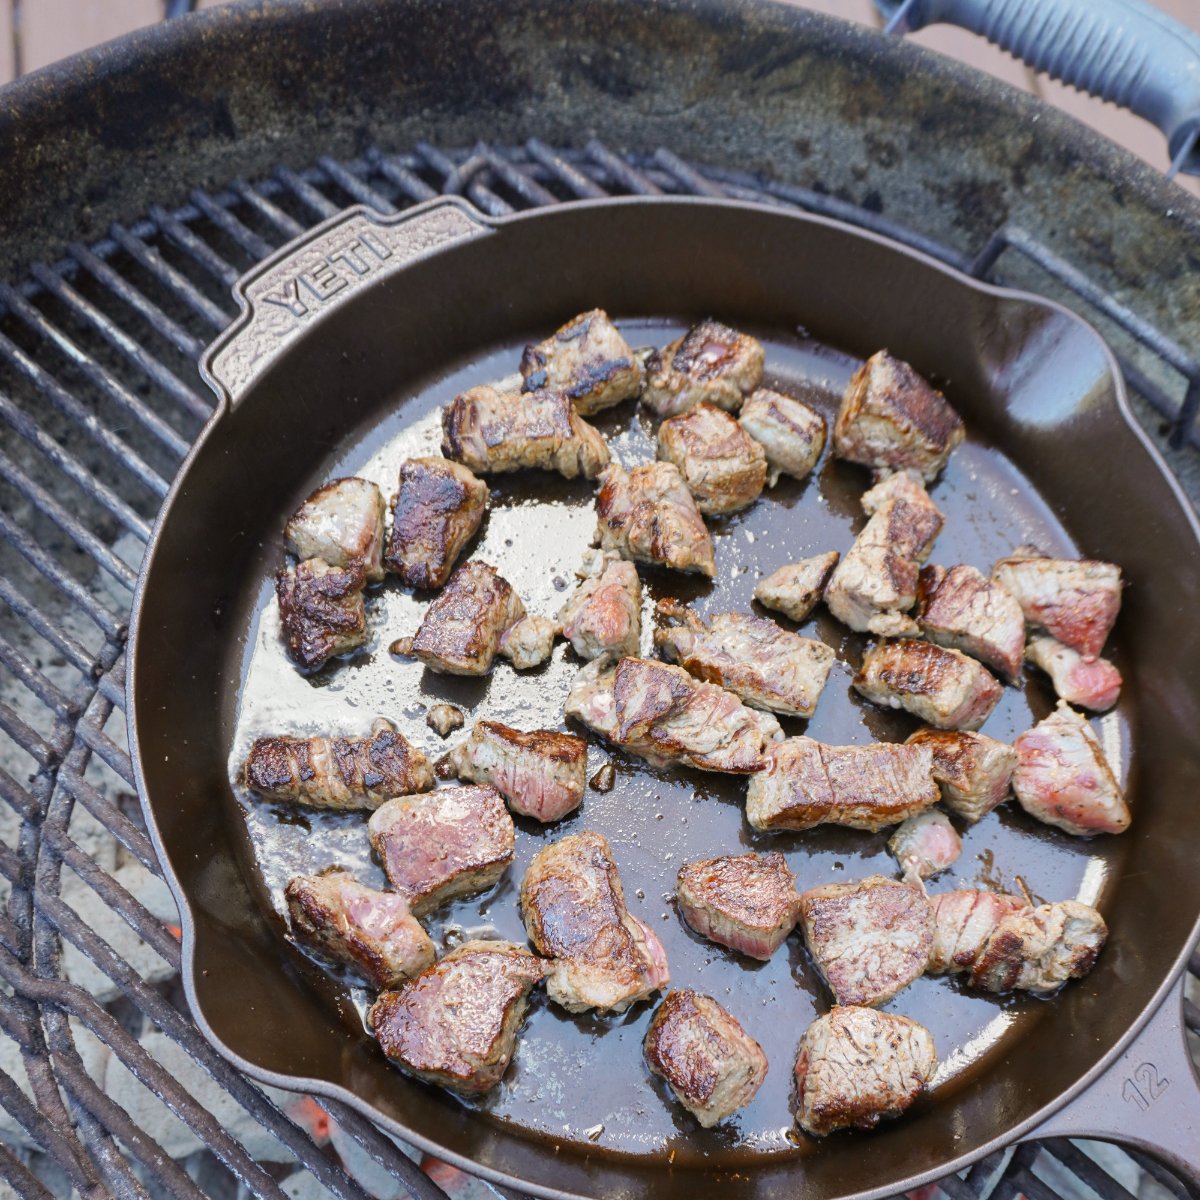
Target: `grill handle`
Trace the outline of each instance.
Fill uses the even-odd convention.
[[[954,24],[980,35],[1036,69],[1082,91],[1124,107],[1158,126],[1167,138],[1172,170],[1200,175],[1200,37],[1144,0],[875,0],[891,32],[904,33],[939,23]]]

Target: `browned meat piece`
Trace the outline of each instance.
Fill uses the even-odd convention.
[[[863,495],[862,506],[871,518],[834,571],[825,590],[825,604],[837,618],[857,631],[889,636],[917,633],[917,625],[907,614],[916,600],[920,564],[925,560],[943,525],[943,516],[919,484],[904,473],[885,479]]]
[[[654,1014],[644,1039],[644,1054],[651,1070],[665,1079],[679,1102],[694,1115],[701,1126],[709,1129],[751,1102],[769,1071],[767,1057],[757,1042],[746,1033],[741,1024],[712,998],[686,989],[669,991]]]
[[[547,390],[564,394],[574,405],[577,412],[585,416],[613,406],[640,393],[643,373],[628,344],[603,310],[594,309],[577,316],[557,330],[553,336],[537,345],[526,345],[520,365],[525,391]]]
[[[858,746],[827,746],[806,737],[795,737],[766,747],[764,771],[752,777],[747,794],[746,816],[752,827],[762,830],[805,830],[825,823],[876,831],[898,823],[931,807],[940,796],[931,774],[932,759],[928,748],[887,743]]]
[[[753,593],[755,599],[765,607],[781,612],[794,621],[803,621],[823,595],[826,584],[839,559],[838,551],[830,552],[782,566],[759,582]]]
[[[627,472],[615,462],[602,473],[596,504],[598,524],[594,541],[604,550],[614,551],[629,560],[652,563],[677,570],[695,572],[711,578],[715,575],[713,543],[695,501],[674,464],[658,462],[640,465]]]
[[[659,628],[655,634],[656,646],[698,679],[718,684],[756,708],[807,718],[811,718],[837,655],[825,644],[780,628],[775,622],[747,614],[719,613],[705,621],[675,601],[659,601],[658,612],[676,625]]]
[[[707,319],[661,350],[652,352],[646,363],[646,379],[641,401],[660,417],[670,417],[686,412],[702,401],[727,410],[736,411],[744,399],[761,384],[765,352],[757,339],[738,333],[713,319]]]
[[[1002,695],[1002,686],[981,664],[958,651],[920,641],[902,639],[875,645],[864,654],[861,667],[853,680],[853,687],[867,699],[882,706],[903,709],[938,728],[976,730],[987,719]]]
[[[640,646],[642,590],[636,567],[613,552],[592,549],[586,552],[582,566],[575,572],[582,582],[563,606],[558,615],[562,635],[569,640],[576,653],[586,659],[637,655]]]
[[[919,879],[929,878],[952,866],[962,854],[962,840],[948,818],[942,811],[934,809],[909,818],[899,826],[888,842],[888,848],[897,860],[905,878],[915,877]]]
[[[710,403],[700,403],[683,414],[664,421],[658,431],[658,458],[675,464],[695,499],[700,512],[707,514],[728,514],[752,504],[762,492],[767,472],[766,457],[762,447],[747,434],[733,417]]]
[[[395,991],[384,992],[368,1012],[368,1023],[387,1057],[414,1076],[464,1094],[480,1094],[498,1084],[513,1057],[517,1034],[526,1012],[529,992],[542,979],[542,962],[533,954],[512,942],[471,940],[451,951],[433,966]]]
[[[834,428],[834,452],[838,457],[882,471],[916,470],[927,482],[937,477],[955,447],[964,439],[964,424],[942,395],[905,363],[882,350],[873,355],[856,372],[848,384]]]
[[[1034,907],[1016,897],[979,891],[956,891],[933,897],[934,941],[927,970],[934,974],[967,972],[972,986],[991,992],[1024,990],[1042,993],[1054,991],[1070,979],[1081,978],[1090,972],[1107,938],[1107,927],[1098,910],[1075,901],[1062,901]]]
[[[947,569],[934,565],[924,566],[919,575],[916,616],[922,631],[931,642],[967,653],[993,668],[1008,684],[1016,683],[1020,677],[1025,644],[1024,618],[1020,606],[1000,585],[989,580],[973,567],[960,564]]]
[[[797,1102],[796,1121],[805,1131],[817,1137],[842,1129],[872,1130],[881,1119],[899,1117],[931,1082],[938,1065],[933,1039],[925,1027],[910,1019],[865,1008],[837,1007],[811,1024],[802,1038],[795,1068]]]
[[[875,875],[856,883],[830,884],[811,889],[800,895],[801,925],[810,954],[838,1004],[880,1006],[925,972],[933,937],[933,918],[922,886]]]
[[[337,870],[318,875],[293,877],[284,889],[292,930],[297,939],[316,948],[331,959],[352,966],[376,988],[391,988],[428,967],[436,959],[434,944],[412,914],[406,901],[393,893],[376,891],[357,882],[349,872]]]
[[[422,457],[406,460],[400,467],[398,489],[392,501],[392,530],[383,564],[408,586],[424,589],[437,589],[445,584],[462,550],[478,530],[488,503],[488,487],[465,467],[442,457]]]
[[[582,832],[547,845],[534,856],[521,884],[520,901],[527,932],[537,951],[552,960],[545,966],[549,999],[574,1013],[592,1009],[621,1012],[669,983],[669,971],[664,948],[649,927],[628,912],[617,867],[606,839],[596,832]]]
[[[996,807],[1009,796],[1011,777],[1017,763],[1017,753],[1011,746],[976,732],[926,729],[919,729],[909,737],[908,744],[927,747],[932,753],[932,776],[941,789],[941,797],[946,806],[965,820],[976,822]]]
[[[1029,625],[1044,629],[1058,641],[1090,659],[1099,655],[1117,617],[1121,602],[1122,579],[1119,566],[1100,561],[1051,559],[1031,547],[1022,547],[1012,555],[996,562],[991,576],[1016,598]]]
[[[302,737],[280,736],[259,737],[253,744],[242,768],[244,786],[269,800],[298,802],[313,807],[337,809],[373,809],[390,799],[434,787],[433,771],[424,752],[410,744],[389,721],[379,719],[373,725],[370,737]]]
[[[583,738],[547,730],[522,732],[497,722],[481,721],[476,724],[468,738],[448,756],[451,767],[460,778],[492,786],[507,800],[512,811],[545,822],[556,821],[576,809],[581,803],[586,785],[587,743]]]
[[[769,472],[767,482],[773,487],[782,473],[801,480],[807,477],[815,467],[825,445],[827,428],[825,419],[821,414],[799,401],[766,388],[758,388],[744,403],[739,418],[740,425],[764,448]]]
[[[367,581],[381,581],[384,575],[381,559],[384,536],[385,505],[379,489],[375,483],[356,477],[348,477],[329,482],[315,490],[288,521],[285,532],[288,550],[299,560],[320,559],[331,567],[359,569]]]
[[[556,471],[568,478],[595,478],[610,461],[609,449],[600,433],[578,415],[567,395],[547,390],[510,395],[485,384],[458,395],[442,413],[443,440],[442,453],[478,473],[500,473],[532,468]]]
[[[1131,814],[1117,779],[1089,722],[1061,700],[1055,712],[1014,740],[1018,762],[1012,778],[1012,787],[1023,809],[1037,819],[1079,836],[1123,832],[1130,824]]]
[[[528,669],[538,666],[550,657],[559,629],[558,621],[532,614],[527,614],[504,631],[500,639],[497,652],[508,659],[516,669]]]
[[[312,558],[282,569],[276,576],[276,593],[285,643],[292,660],[307,670],[318,670],[329,658],[345,654],[365,644],[368,639],[363,591],[364,577],[360,567],[332,567],[320,559]]]
[[[1120,673],[1112,663],[1102,658],[1085,659],[1079,652],[1044,634],[1030,639],[1025,652],[1026,659],[1048,674],[1058,696],[1069,704],[1081,706],[1097,712],[1105,711],[1117,703],[1123,682]]]
[[[368,823],[369,840],[396,892],[407,898],[415,915],[422,915],[452,899],[485,891],[496,883],[514,859],[515,838],[514,824],[498,792],[490,786],[445,787],[423,795],[405,796],[390,801],[373,813]]]
[[[773,852],[718,857],[683,865],[678,874],[675,893],[684,919],[698,934],[756,959],[768,960],[792,931],[799,917],[799,897],[795,888],[795,880],[782,853]]]
[[[722,688],[695,680],[682,669],[659,662],[626,657],[614,667],[599,659],[580,670],[564,704],[565,712],[615,744],[660,767],[682,764],[713,771],[746,774],[761,770],[764,742],[782,736],[777,720],[767,714],[759,714],[743,705],[736,696]]]
[[[465,723],[465,717],[462,711],[453,705],[443,703],[431,706],[426,712],[426,724],[444,739],[452,732],[463,727]]]

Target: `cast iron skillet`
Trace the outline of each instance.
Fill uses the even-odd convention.
[[[547,1195],[687,1197],[701,1179],[732,1197],[885,1195],[919,1186],[1022,1136],[1106,1136],[1141,1143],[1200,1180],[1200,1105],[1180,1023],[1177,980],[1197,933],[1200,764],[1194,750],[1200,668],[1198,528],[1187,502],[1128,413],[1116,365],[1096,332],[1049,302],[977,284],[920,255],[829,221],[745,205],[658,197],[573,205],[491,221],[457,200],[438,200],[391,218],[354,208],[306,234],[238,283],[243,315],[209,352],[205,371],[220,403],[173,485],[148,548],[135,601],[128,666],[130,737],[145,816],[182,914],[185,988],[197,1021],[216,1047],[257,1080],[345,1100],[403,1138],[485,1176]],[[693,984],[727,1002],[768,1049],[772,1066],[762,1101],[726,1134],[704,1134],[648,1083],[635,1053],[649,1006],[614,1021],[572,1021],[540,1005],[500,1097],[473,1109],[390,1068],[361,1028],[358,993],[331,981],[286,941],[276,912],[278,883],[292,865],[350,858],[365,873],[360,817],[296,819],[234,793],[229,770],[253,724],[360,727],[378,710],[435,749],[419,717],[429,696],[446,696],[528,727],[552,718],[574,665],[561,645],[550,667],[526,677],[500,666],[489,683],[448,682],[387,659],[386,640],[411,630],[422,605],[390,585],[373,604],[381,642],[373,654],[305,681],[281,666],[269,597],[286,515],[318,480],[361,468],[385,477],[401,456],[435,442],[433,411],[459,387],[509,372],[521,343],[598,304],[647,337],[708,313],[762,335],[778,379],[828,408],[853,361],[884,345],[942,383],[971,432],[933,493],[949,519],[933,560],[987,562],[1025,531],[1061,550],[1116,560],[1130,579],[1113,652],[1128,681],[1120,709],[1102,725],[1130,785],[1135,821],[1128,835],[1083,844],[1004,811],[970,832],[958,880],[1023,877],[1046,898],[1096,895],[1112,934],[1095,972],[1051,1001],[973,999],[949,981],[921,980],[888,1007],[920,1017],[968,1063],[907,1116],[872,1135],[788,1140],[787,1083],[799,1033],[824,1003],[796,946],[757,972],[687,935],[661,896],[681,859],[748,846],[784,848],[803,886],[890,869],[878,838],[832,830],[771,840],[745,830],[734,785],[713,776],[652,772],[617,754],[619,787],[547,833],[522,823],[518,863],[497,895],[453,910],[435,930],[446,941],[479,923],[518,938],[514,885],[540,838],[591,826],[611,836],[635,910],[659,922],[678,984]],[[849,544],[865,476],[835,461],[805,486],[785,485],[716,529],[719,577],[711,589],[647,571],[651,595],[677,593],[703,611],[746,606],[755,577],[793,556]],[[493,478],[493,510],[476,553],[495,561],[536,611],[549,611],[588,537],[590,487],[530,476]],[[827,741],[903,736],[912,723],[849,701],[846,681],[863,643],[825,618],[821,631],[843,658],[808,732]],[[1009,738],[1052,706],[1042,686],[1010,691],[987,730]],[[601,422],[624,461],[647,454],[647,430],[630,405]]]

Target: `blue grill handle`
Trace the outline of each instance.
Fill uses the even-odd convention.
[[[1158,126],[1166,136],[1175,171],[1200,175],[1200,37],[1144,0],[875,0],[891,32],[904,33],[939,23],[956,25],[979,34],[1032,67],[1082,91],[1124,107]]]

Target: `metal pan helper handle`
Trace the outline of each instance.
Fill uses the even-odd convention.
[[[1165,134],[1175,170],[1200,175],[1200,37],[1144,0],[875,0],[893,32],[907,32],[938,23],[955,24],[983,36],[1036,69],[1092,95],[1113,102],[1156,124]]]
[[[395,214],[385,215],[363,206],[350,207],[287,244],[237,281],[233,291],[242,311],[227,330],[209,347],[201,362],[201,373],[225,405],[232,405],[298,336],[368,285],[447,245],[492,232],[484,217],[463,200],[446,196]]]

